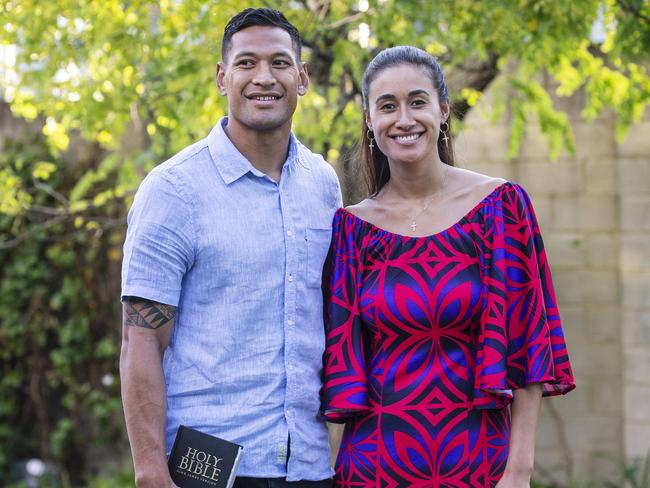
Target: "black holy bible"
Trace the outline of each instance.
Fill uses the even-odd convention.
[[[234,484],[236,473],[244,447],[239,445],[181,425],[178,430],[170,455],[168,463],[171,479],[181,488],[231,488]]]

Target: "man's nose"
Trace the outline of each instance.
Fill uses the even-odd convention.
[[[265,63],[260,63],[254,77],[253,82],[255,84],[265,86],[270,86],[276,83],[276,80],[272,70],[269,64]]]

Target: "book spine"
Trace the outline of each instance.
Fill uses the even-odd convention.
[[[226,488],[232,488],[235,482],[236,476],[243,452],[243,448],[240,446],[236,457],[231,470],[229,478],[227,483]]]

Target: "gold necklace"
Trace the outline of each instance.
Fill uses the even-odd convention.
[[[445,185],[447,176],[449,171],[445,168],[443,168],[443,175],[440,184],[439,189],[435,192],[427,197],[426,203],[422,207],[416,214],[412,216],[405,212],[405,214],[411,222],[410,227],[412,232],[415,233],[417,229],[417,218],[425,212],[433,201],[435,197],[440,195],[445,189]]]

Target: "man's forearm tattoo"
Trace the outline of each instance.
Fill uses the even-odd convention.
[[[159,303],[153,301],[132,297],[125,300],[124,315],[124,324],[128,326],[137,326],[152,329],[156,329],[174,321],[176,316],[176,308],[172,306]]]

